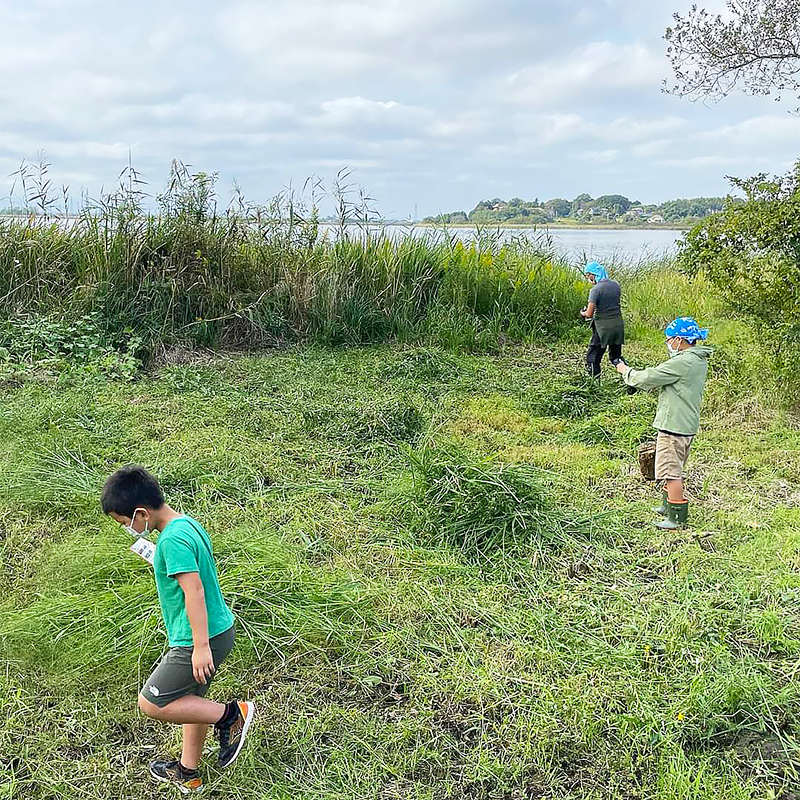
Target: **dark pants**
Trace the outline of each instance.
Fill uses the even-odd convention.
[[[622,343],[611,343],[607,347],[602,345],[597,331],[593,325],[593,334],[586,356],[587,371],[591,377],[599,377],[601,373],[601,363],[607,348],[609,353],[609,361],[613,361],[622,357]]]

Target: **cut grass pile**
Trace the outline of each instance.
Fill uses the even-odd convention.
[[[6,387],[0,415],[0,692],[0,798],[7,800],[162,798],[145,776],[146,759],[177,748],[178,732],[139,716],[135,694],[165,646],[149,567],[130,553],[125,531],[98,512],[97,497],[104,476],[124,462],[142,462],[159,475],[173,504],[199,518],[212,533],[224,592],[236,614],[240,641],[212,688],[213,697],[251,696],[261,709],[250,746],[231,774],[206,773],[213,796],[232,798],[459,798],[473,800],[628,798],[747,800],[796,797],[800,698],[796,676],[800,652],[800,429],[794,419],[735,377],[744,362],[731,329],[720,338],[729,353],[711,373],[702,431],[690,464],[693,529],[664,535],[650,526],[656,491],[639,477],[634,452],[652,420],[654,397],[626,394],[610,371],[598,386],[581,378],[581,346],[505,347],[492,357],[398,345],[342,350],[297,347],[255,356],[198,354],[125,382],[70,370],[51,380],[25,379]],[[664,341],[646,336],[627,350],[633,363],[660,361]]]
[[[415,490],[411,496],[412,506],[418,517],[417,526],[425,541],[432,545],[456,547],[466,558],[490,567],[499,558],[509,553],[522,557],[540,554],[543,546],[557,547],[565,545],[574,535],[587,537],[600,520],[584,514],[571,513],[558,505],[551,485],[558,477],[531,466],[496,463],[493,458],[481,458],[452,445],[441,447],[429,445],[408,453],[414,477]]]

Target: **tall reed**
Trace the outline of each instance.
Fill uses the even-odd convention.
[[[443,231],[399,235],[375,224],[362,197],[361,206],[342,201],[338,227],[321,226],[315,206],[308,207],[286,194],[266,206],[250,206],[241,198],[224,212],[217,209],[214,192],[215,175],[193,174],[176,162],[166,191],[157,197],[158,212],[147,211],[138,175],[131,169],[124,173],[119,190],[94,204],[85,204],[75,219],[56,219],[48,212],[0,222],[0,316],[97,314],[113,332],[130,331],[150,342],[185,341],[201,344],[260,344],[267,340],[309,338],[332,343],[362,342],[430,336],[477,341],[482,337],[556,337],[572,324],[583,301],[584,288],[547,241],[504,241],[498,232],[481,231],[473,241],[465,244]]]

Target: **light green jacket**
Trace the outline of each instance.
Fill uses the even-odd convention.
[[[699,431],[700,409],[701,401],[708,370],[708,360],[713,351],[709,347],[699,344],[685,350],[658,366],[639,371],[630,368],[622,375],[627,385],[643,390],[660,389],[657,410],[653,426],[658,429],[684,435],[694,435]]]

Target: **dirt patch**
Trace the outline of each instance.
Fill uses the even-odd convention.
[[[484,713],[476,704],[470,701],[456,701],[452,698],[445,696],[434,699],[433,706],[434,710],[432,724],[455,740],[459,745],[468,747],[476,744],[481,735],[485,721]]]
[[[225,356],[208,350],[199,349],[181,345],[174,345],[172,346],[158,346],[153,352],[147,364],[149,371],[155,371],[170,367],[195,366],[209,366]]]
[[[734,760],[735,769],[743,778],[754,781],[775,791],[775,797],[781,800],[800,800],[800,785],[797,780],[800,775],[800,752],[796,746],[774,734],[746,732],[739,736],[730,744],[728,752]]]
[[[800,800],[800,748],[791,735],[792,731],[785,713],[777,708],[772,710],[770,716],[778,725],[777,731],[730,730],[702,740],[693,738],[684,742],[684,749],[687,754],[705,753],[712,755],[722,763],[732,767],[744,781],[750,781],[760,788],[771,790],[769,795],[779,800]],[[736,712],[728,720],[732,727],[745,721],[742,712]]]

